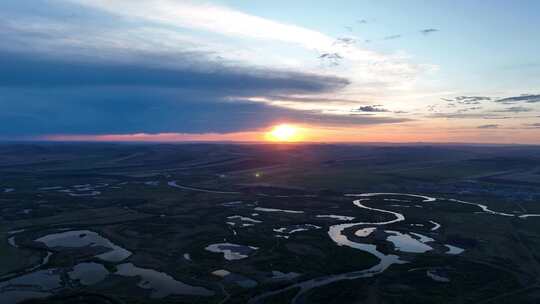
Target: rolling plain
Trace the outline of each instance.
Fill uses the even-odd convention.
[[[540,303],[540,161],[540,146],[337,144],[156,144],[21,143],[0,145],[0,303],[378,303],[390,304],[421,303]]]

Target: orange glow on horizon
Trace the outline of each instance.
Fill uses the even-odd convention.
[[[413,143],[423,142],[430,143],[448,143],[452,142],[465,143],[527,143],[540,144],[540,140],[538,136],[538,129],[492,129],[484,130],[473,127],[467,128],[453,128],[449,125],[440,124],[435,127],[423,128],[420,122],[412,122],[405,124],[398,124],[354,126],[339,127],[335,126],[295,124],[280,124],[272,126],[265,130],[252,130],[243,132],[221,133],[202,133],[198,134],[178,133],[164,133],[150,134],[146,133],[94,135],[54,134],[42,136],[33,139],[52,141],[85,141],[108,142],[215,142],[221,141],[244,142],[300,143],[304,142],[323,143],[351,143],[374,142]]]
[[[265,139],[269,141],[280,142],[297,142],[303,140],[303,138],[300,133],[300,128],[296,126],[289,124],[280,124],[273,127],[270,131],[265,134]]]

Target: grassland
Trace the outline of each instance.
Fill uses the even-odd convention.
[[[141,288],[138,278],[111,274],[97,283],[86,286],[69,279],[69,272],[79,263],[103,263],[110,273],[116,272],[119,263],[102,261],[95,256],[105,248],[53,248],[51,258],[38,268],[62,273],[62,285],[46,300],[32,300],[28,303],[76,303],[77,299],[91,303],[245,303],[256,296],[304,281],[369,268],[379,261],[372,254],[345,246],[338,246],[328,237],[328,228],[341,222],[316,215],[331,214],[355,217],[357,221],[373,222],[393,219],[391,215],[359,208],[344,193],[383,192],[417,193],[441,198],[433,203],[395,201],[396,197],[374,199],[371,206],[406,214],[406,221],[389,225],[385,228],[406,233],[412,231],[432,237],[439,242],[432,251],[421,254],[399,253],[408,263],[391,267],[374,278],[341,281],[310,290],[301,300],[308,303],[509,303],[515,299],[519,303],[539,303],[538,279],[540,275],[540,219],[518,217],[522,213],[540,213],[540,188],[533,183],[515,183],[540,169],[540,147],[420,146],[405,147],[317,145],[169,145],[29,144],[0,146],[0,236],[0,275],[7,275],[0,284],[41,263],[47,249],[35,239],[47,234],[73,230],[92,230],[132,253],[124,262],[164,273],[183,283],[203,287],[215,293],[210,297],[174,295],[152,299],[150,290]],[[220,254],[205,250],[207,245],[225,242],[258,247],[246,259],[228,261]],[[222,269],[257,282],[257,287],[243,288],[234,280],[221,279],[211,272]],[[457,204],[444,198],[485,204],[494,210],[517,215],[512,217],[480,213],[477,206]],[[321,228],[279,237],[275,229],[307,223]],[[392,244],[379,236],[368,240],[386,255],[398,253]],[[299,289],[291,289],[265,299],[263,303],[288,303]],[[426,269],[444,269],[451,279],[449,283],[435,282],[426,275]],[[237,214],[259,221],[251,226],[241,227],[227,224],[228,218]],[[452,244],[466,250],[457,256],[446,255],[442,244]],[[292,279],[273,280],[273,271],[299,274]],[[256,207],[302,211],[297,213],[255,211]],[[9,231],[26,229],[16,234],[17,249],[8,243]],[[174,188],[168,185],[172,181],[198,190]],[[439,223],[441,228],[433,232],[431,221]]]

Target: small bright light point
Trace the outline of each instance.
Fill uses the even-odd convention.
[[[271,141],[288,142],[297,141],[301,139],[298,133],[298,129],[296,126],[287,124],[281,124],[272,128],[272,130],[266,134],[266,139]]]

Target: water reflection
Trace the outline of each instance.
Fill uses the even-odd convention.
[[[72,271],[68,272],[68,275],[71,280],[77,280],[83,285],[93,285],[105,279],[109,275],[109,271],[101,264],[90,262],[92,263],[81,263],[74,266]]]
[[[125,259],[131,255],[131,252],[113,243],[95,232],[87,230],[76,230],[74,231],[69,231],[58,233],[50,234],[37,239],[34,241],[44,243],[48,248],[61,247],[69,247],[76,248],[89,246],[92,247],[104,247],[110,250],[106,252],[95,256],[105,261],[114,262],[119,262]]]
[[[137,267],[131,263],[117,265],[117,271],[113,274],[129,277],[139,277],[140,279],[137,286],[144,289],[150,289],[151,293],[150,297],[155,298],[162,298],[171,295],[185,295],[208,296],[214,295],[214,292],[202,287],[192,286],[176,280],[171,276],[165,273],[156,271],[156,270]]]
[[[237,260],[247,258],[249,254],[258,249],[257,247],[241,245],[229,243],[219,243],[215,244],[212,244],[206,247],[205,249],[212,252],[219,253],[223,253],[225,260]]]

